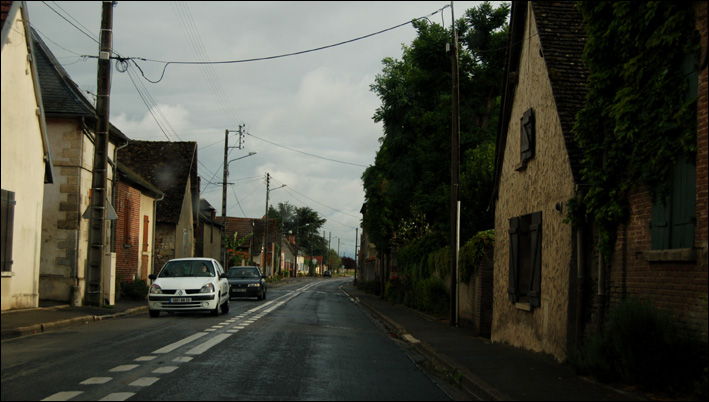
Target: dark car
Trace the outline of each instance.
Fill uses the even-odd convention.
[[[257,266],[239,266],[230,268],[227,273],[227,277],[230,287],[229,295],[231,300],[232,298],[255,297],[259,300],[265,300],[267,293],[267,287],[265,277]]]
[[[327,270],[328,271],[324,271],[323,276],[324,277],[330,277],[332,276],[331,271]]]

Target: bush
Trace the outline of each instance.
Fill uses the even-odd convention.
[[[579,373],[592,375],[602,381],[609,382],[619,379],[628,384],[636,385],[647,391],[660,391],[676,393],[687,393],[700,378],[702,371],[702,356],[706,356],[706,347],[686,340],[680,337],[669,313],[658,309],[651,302],[629,299],[618,304],[611,310],[608,323],[603,334],[591,338],[578,350],[570,356],[569,361]]]
[[[138,301],[146,299],[149,289],[146,281],[141,279],[137,279],[135,280],[129,280],[121,282],[118,293],[121,299],[134,300]]]

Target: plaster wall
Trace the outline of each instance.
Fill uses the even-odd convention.
[[[569,318],[570,276],[573,259],[573,235],[571,225],[563,223],[566,202],[574,196],[574,182],[558,115],[531,8],[527,12],[526,32],[520,60],[518,85],[515,94],[507,134],[506,148],[504,152],[495,217],[494,289],[492,333],[492,342],[502,342],[534,351],[553,355],[558,361],[566,357]],[[541,306],[534,308],[510,301],[508,296],[509,260],[510,251],[509,218],[542,211]],[[535,155],[524,169],[516,169],[520,164],[520,119],[528,108],[534,109],[536,121],[536,144]],[[563,207],[560,212],[557,205]]]

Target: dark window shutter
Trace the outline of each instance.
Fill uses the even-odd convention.
[[[519,293],[517,281],[519,268],[519,248],[520,226],[520,218],[516,217],[509,219],[510,226],[509,231],[510,236],[509,257],[509,268],[508,291],[509,300],[516,303],[519,299]]]
[[[651,243],[652,249],[657,250],[668,249],[670,244],[670,201],[657,199],[653,205],[650,227],[651,231]]]
[[[525,163],[534,157],[535,147],[535,118],[533,109],[529,108],[523,115],[521,122],[521,141],[520,146],[521,158],[521,162]]]
[[[673,183],[671,213],[671,239],[670,248],[692,248],[694,245],[694,237],[696,218],[695,210],[696,196],[696,169],[694,165],[681,158],[675,166],[674,172]]]
[[[12,255],[14,227],[14,211],[16,203],[14,192],[2,189],[1,192],[1,212],[0,220],[1,232],[0,236],[2,268],[2,272],[11,271],[13,262]]]
[[[531,306],[540,306],[541,296],[540,292],[541,278],[541,265],[542,243],[542,213],[540,212],[532,214],[532,216],[530,228],[531,258],[530,264],[532,268],[531,278],[529,286],[529,290],[528,294],[529,298],[529,302]]]

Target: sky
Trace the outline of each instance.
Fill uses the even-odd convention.
[[[287,202],[296,207],[309,206],[327,220],[323,228],[333,250],[354,259],[356,230],[360,225],[364,194],[361,178],[363,171],[374,162],[383,126],[372,119],[381,102],[370,87],[383,69],[383,58],[402,59],[402,45],[410,45],[417,35],[409,21],[424,17],[449,29],[453,14],[456,19],[481,2],[462,1],[288,2],[253,1],[225,2],[156,2],[118,1],[113,11],[113,48],[121,57],[136,58],[135,63],[113,64],[110,105],[110,122],[132,140],[198,142],[198,173],[201,178],[201,194],[221,215],[225,131],[229,129],[227,216],[261,218],[266,212],[266,173],[270,174],[269,206]],[[98,42],[102,2],[28,2],[29,20],[74,81],[93,99],[97,86],[97,58]],[[238,148],[240,126],[244,141]],[[211,62],[183,64],[166,62]]]

